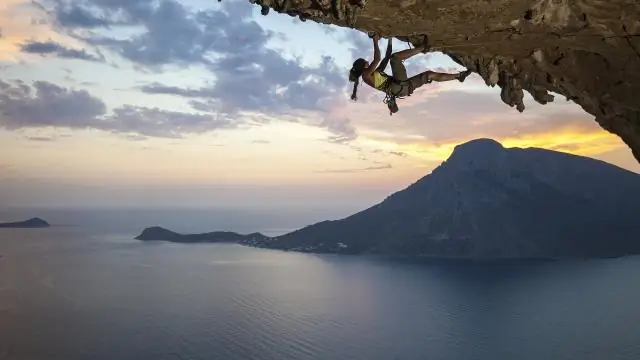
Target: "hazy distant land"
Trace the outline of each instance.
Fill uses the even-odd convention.
[[[0,228],[43,228],[50,227],[50,224],[44,220],[36,217],[23,221],[0,223]]]

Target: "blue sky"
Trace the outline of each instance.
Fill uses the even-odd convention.
[[[119,0],[45,1],[5,0],[0,7],[0,181],[0,202],[12,206],[212,206],[288,204],[313,204],[357,207],[369,205],[425,175],[449,155],[454,145],[479,137],[492,137],[508,146],[536,146],[596,157],[637,172],[640,168],[620,139],[599,128],[590,115],[559,95],[554,103],[542,106],[527,98],[527,109],[522,114],[499,101],[499,88],[488,88],[475,73],[464,82],[433,83],[417,90],[412,97],[399,101],[401,111],[390,118],[381,94],[361,85],[358,102],[349,101],[351,86],[346,77],[355,57],[371,57],[371,42],[363,32],[298,20],[272,11],[267,17],[247,1]],[[406,62],[410,75],[428,69],[454,73],[463,69],[441,53],[413,57]],[[394,50],[405,49],[407,45],[396,40]]]

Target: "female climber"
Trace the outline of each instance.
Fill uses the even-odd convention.
[[[388,106],[391,114],[397,112],[398,108],[395,102],[396,97],[410,96],[414,90],[425,84],[435,81],[441,82],[458,79],[462,83],[472,71],[468,70],[455,74],[440,73],[431,71],[426,71],[409,78],[405,67],[403,61],[419,53],[426,53],[428,50],[428,40],[426,34],[421,48],[406,49],[392,54],[391,37],[388,41],[385,57],[380,65],[380,50],[378,44],[380,37],[377,33],[370,36],[373,40],[374,52],[374,57],[371,63],[362,58],[355,60],[349,74],[349,80],[354,83],[353,92],[351,98],[353,101],[357,100],[357,90],[360,77],[370,86],[385,93],[386,95],[385,102]],[[388,62],[391,64],[392,74],[391,76],[383,72]]]

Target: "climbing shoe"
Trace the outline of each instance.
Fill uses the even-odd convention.
[[[460,82],[464,82],[465,80],[472,72],[472,71],[468,69],[464,71],[460,73],[459,72],[458,79]]]

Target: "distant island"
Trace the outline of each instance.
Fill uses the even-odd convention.
[[[260,242],[266,239],[267,237],[260,233],[255,233],[244,235],[233,232],[223,231],[219,231],[206,233],[192,234],[180,234],[161,227],[150,227],[143,230],[143,232],[134,239],[145,241],[165,241],[183,243],[227,243]]]
[[[33,218],[23,221],[3,223],[0,223],[0,228],[43,228],[50,227],[50,224],[44,220],[36,217],[37,218]]]
[[[540,148],[506,148],[492,139],[477,139],[457,146],[449,158],[430,173],[405,189],[392,194],[379,204],[340,220],[320,222],[280,236],[235,237],[240,244],[257,247],[294,251],[320,253],[363,254],[482,259],[612,257],[640,253],[640,220],[637,209],[640,198],[640,175],[598,160]]]

